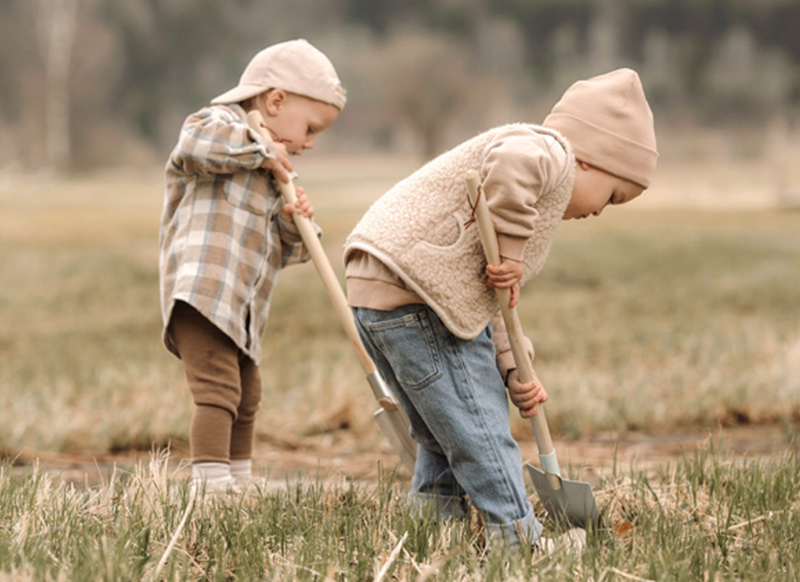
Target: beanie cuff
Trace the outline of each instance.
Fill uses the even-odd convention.
[[[576,158],[606,172],[631,181],[645,188],[649,186],[654,173],[658,156],[657,151],[625,137],[602,128],[574,115],[566,113],[552,113],[543,121],[543,126],[554,129],[563,135],[571,143]]]

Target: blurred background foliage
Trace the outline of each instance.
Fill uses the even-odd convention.
[[[5,0],[0,21],[0,170],[78,170],[108,166],[161,163],[174,143],[182,118],[236,83],[245,65],[256,52],[273,43],[299,37],[307,38],[332,58],[349,93],[349,104],[320,147],[327,151],[404,153],[426,159],[464,138],[490,126],[511,121],[539,121],[572,81],[625,65],[639,70],[654,108],[660,133],[701,128],[755,129],[765,140],[775,132],[794,135],[800,104],[800,3],[795,0],[325,0]]]

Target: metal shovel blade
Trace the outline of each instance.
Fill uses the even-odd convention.
[[[408,470],[413,474],[414,472],[417,449],[416,443],[410,435],[410,422],[398,403],[378,370],[375,369],[366,376],[375,397],[381,407],[375,411],[374,416],[384,434]]]
[[[412,474],[414,473],[416,454],[416,444],[411,437],[408,430],[408,422],[405,416],[400,409],[392,411],[384,408],[380,408],[374,412],[374,416],[382,431],[405,466]]]
[[[600,514],[590,484],[583,482],[566,480],[557,475],[549,475],[533,465],[526,463],[526,467],[539,497],[549,514],[557,524],[583,528],[589,530],[596,530],[600,523]],[[560,484],[560,489],[556,490],[550,482],[554,476]]]

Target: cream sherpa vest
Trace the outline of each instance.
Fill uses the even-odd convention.
[[[345,264],[349,254],[357,249],[372,254],[394,272],[436,312],[451,332],[462,339],[473,339],[484,329],[498,308],[494,292],[486,286],[484,272],[486,263],[480,241],[477,225],[464,226],[471,214],[464,176],[467,171],[473,169],[480,171],[487,147],[498,132],[511,126],[503,126],[478,135],[436,158],[396,185],[374,203],[347,238],[344,253]],[[538,212],[535,234],[525,243],[523,283],[540,271],[548,254],[556,228],[561,220],[570,197],[575,177],[574,155],[568,142],[556,132],[539,126],[526,126],[535,131],[556,138],[566,150],[568,161],[554,188],[539,195],[535,207]]]

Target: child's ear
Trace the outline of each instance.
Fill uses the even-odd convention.
[[[588,171],[592,166],[585,162],[580,160],[577,161],[577,162],[580,168],[584,171]]]
[[[271,117],[276,116],[285,105],[288,97],[286,92],[281,89],[273,89],[265,93],[264,111]]]

